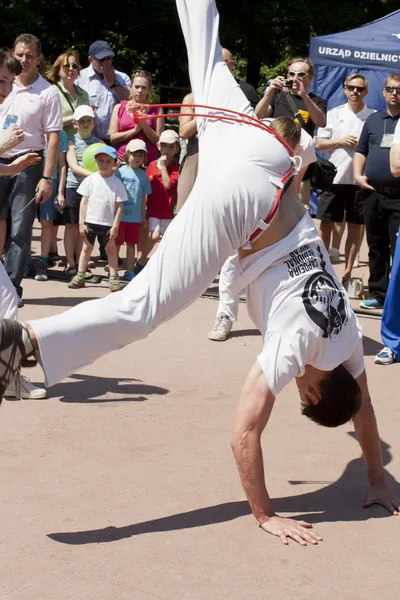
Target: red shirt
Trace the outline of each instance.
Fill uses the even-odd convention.
[[[169,175],[171,186],[169,190],[165,188],[160,170],[157,166],[157,161],[153,161],[149,165],[146,171],[151,183],[152,193],[148,195],[147,204],[147,213],[149,217],[154,217],[160,219],[172,219],[174,207],[177,201],[177,188],[179,163],[174,162],[167,166],[167,170]]]

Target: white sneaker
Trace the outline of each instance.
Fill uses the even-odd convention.
[[[231,330],[233,325],[233,322],[228,315],[224,314],[217,315],[217,317],[213,325],[208,334],[208,339],[214,341],[225,341]]]
[[[18,386],[15,378],[9,384],[5,392],[4,393],[4,397],[12,397],[18,399],[42,399],[46,398],[47,394],[46,389],[38,387],[31,383],[29,379],[21,375],[19,381],[20,391],[20,395],[18,395]]]
[[[385,365],[392,364],[396,362],[396,356],[392,350],[388,347],[384,347],[376,356],[374,360],[375,364]]]

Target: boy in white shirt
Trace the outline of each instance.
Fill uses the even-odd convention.
[[[127,194],[123,183],[115,174],[118,158],[116,150],[110,146],[105,146],[96,151],[95,158],[98,168],[98,172],[94,173],[85,179],[78,188],[78,193],[82,195],[79,217],[79,233],[84,238],[82,250],[79,260],[78,272],[67,286],[73,289],[85,288],[85,273],[93,248],[96,238],[104,244],[107,255],[110,272],[109,287],[111,292],[116,292],[123,288],[118,278],[118,257],[115,243],[122,214],[122,203],[127,201]]]

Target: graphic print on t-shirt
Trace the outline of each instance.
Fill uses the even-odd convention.
[[[317,250],[320,256],[320,263],[322,270],[310,276],[306,283],[302,296],[305,309],[308,315],[315,324],[319,326],[323,333],[324,338],[329,338],[332,342],[336,342],[340,339],[342,330],[349,318],[348,308],[344,292],[339,288],[333,278],[325,269],[326,264],[324,260],[319,246],[317,246]]]

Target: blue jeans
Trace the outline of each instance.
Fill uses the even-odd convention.
[[[0,177],[0,217],[6,217],[10,208],[11,225],[10,238],[7,245],[5,268],[12,282],[17,289],[20,285],[28,258],[30,248],[33,223],[37,213],[37,204],[34,202],[20,214],[22,209],[27,205],[34,196],[36,187],[43,174],[43,161],[37,165],[34,165],[11,177]]]
[[[384,345],[390,348],[394,353],[398,362],[400,359],[400,314],[399,309],[400,287],[400,244],[398,241],[393,259],[390,278],[382,316],[381,329],[381,334]],[[400,226],[398,230],[400,236]]]

